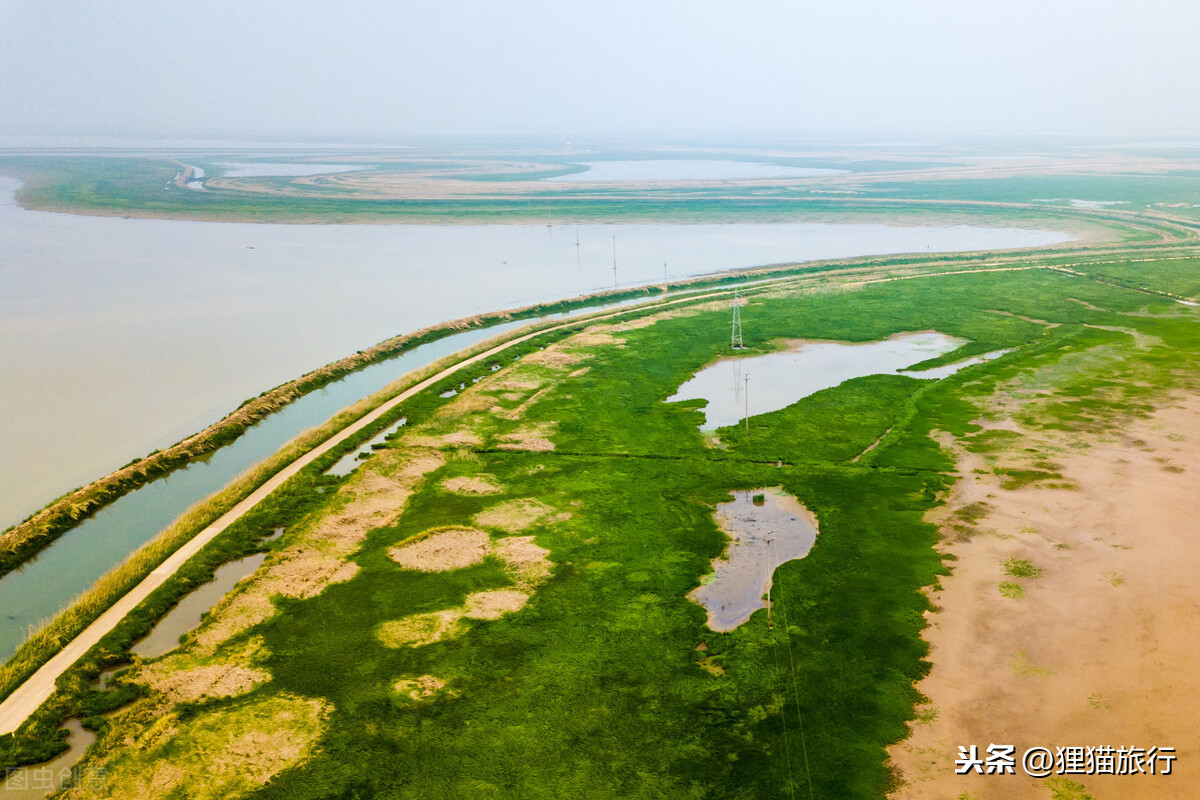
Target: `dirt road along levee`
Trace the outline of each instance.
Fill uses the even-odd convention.
[[[456,363],[416,384],[357,420],[285,467],[181,547],[72,640],[0,703],[0,735],[14,732],[54,693],[57,678],[104,637],[130,612],[179,570],[185,562],[237,520],[309,464],[384,416],[404,401],[464,368],[484,360],[535,337],[583,323],[590,323],[612,318],[632,311],[645,312],[681,303],[688,303],[732,293],[733,286],[703,294],[690,294],[685,297],[566,322],[518,336]]]

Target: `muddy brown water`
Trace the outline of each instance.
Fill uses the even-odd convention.
[[[5,800],[29,800],[46,797],[50,793],[57,791],[70,779],[81,786],[104,778],[101,774],[75,768],[89,746],[96,740],[94,733],[83,728],[78,719],[70,719],[65,726],[69,734],[68,739],[69,749],[48,761],[15,769],[0,785],[0,799]]]
[[[241,580],[254,572],[265,560],[267,553],[257,553],[228,563],[215,570],[213,580],[201,585],[187,595],[155,625],[151,631],[131,648],[132,652],[146,659],[154,658],[169,652],[179,646],[180,637],[196,628],[201,622],[204,615]]]
[[[776,569],[786,562],[806,556],[815,542],[817,534],[816,518],[796,498],[777,487],[734,491],[734,500],[717,506],[713,517],[730,539],[723,556],[713,561],[713,573],[687,596],[708,610],[708,627],[715,631],[728,632],[742,625],[759,609],[767,608],[766,596]],[[762,495],[762,506],[754,503],[755,495]]]

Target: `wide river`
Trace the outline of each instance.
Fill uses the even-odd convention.
[[[614,236],[618,284],[630,286],[727,269],[782,262],[901,252],[958,251],[1047,245],[1072,238],[1053,231],[960,226],[906,227],[871,224],[570,225],[566,219],[544,225],[301,225],[198,222],[85,216],[24,210],[14,201],[18,181],[0,176],[0,422],[0,528],[15,523],[56,496],[155,449],[169,445],[233,410],[242,400],[388,337],[452,318],[586,293],[614,285]]]

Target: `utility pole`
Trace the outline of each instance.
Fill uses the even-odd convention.
[[[613,271],[614,279],[613,288],[616,289],[618,284],[617,277],[616,243],[615,233],[612,238],[613,246]]]
[[[749,377],[748,372],[743,378],[745,386],[744,390],[745,412],[745,430],[748,435],[749,432],[749,424],[748,401],[748,381]]]
[[[664,261],[664,285],[665,287],[668,281],[667,265],[667,261]]]

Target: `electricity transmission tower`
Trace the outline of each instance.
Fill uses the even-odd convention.
[[[731,343],[731,349],[738,350],[744,349],[740,308],[740,302],[736,288],[732,304],[732,320]]]

